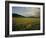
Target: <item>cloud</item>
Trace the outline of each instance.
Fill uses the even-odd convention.
[[[40,9],[39,8],[31,7],[12,7],[12,13],[18,14],[26,17],[33,16],[40,16]]]

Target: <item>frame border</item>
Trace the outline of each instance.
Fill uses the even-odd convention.
[[[45,33],[45,3],[41,3],[33,2],[24,2],[12,1],[5,1],[5,37],[13,37],[24,36],[31,36],[40,35],[44,35]],[[24,4],[28,4],[39,5],[43,5],[43,33],[39,33],[35,34],[36,33],[32,34],[23,34],[13,35],[9,35],[9,3],[15,3]]]

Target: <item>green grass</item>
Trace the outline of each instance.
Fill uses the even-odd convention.
[[[20,18],[16,17],[12,19],[14,20],[13,23],[14,21],[13,27],[13,31],[18,30],[39,30],[40,28],[40,18]]]

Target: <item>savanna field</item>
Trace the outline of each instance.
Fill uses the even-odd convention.
[[[30,18],[18,17],[12,17],[12,28],[13,26],[12,30],[15,31],[27,30],[40,30],[40,18]]]

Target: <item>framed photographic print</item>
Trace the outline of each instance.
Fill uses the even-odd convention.
[[[20,36],[26,36],[39,35],[44,35],[44,30],[45,26],[44,28],[45,24],[44,26],[45,20],[44,22],[45,17],[44,14],[45,16],[44,7],[44,3],[40,3],[30,2],[24,2],[10,1],[5,1],[5,37],[9,37]]]

